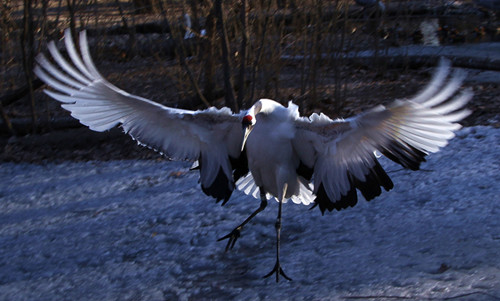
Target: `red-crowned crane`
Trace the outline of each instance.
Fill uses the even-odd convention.
[[[35,74],[53,89],[44,91],[51,97],[63,103],[62,107],[71,112],[72,116],[94,131],[106,131],[118,125],[136,141],[174,159],[186,159],[199,162],[201,189],[208,195],[226,204],[236,186],[245,193],[261,198],[260,207],[231,232],[219,240],[228,239],[226,251],[233,247],[243,227],[256,215],[265,208],[270,197],[275,197],[279,203],[276,225],[276,264],[268,276],[275,274],[277,282],[280,275],[289,280],[281,268],[279,257],[282,203],[291,198],[294,203],[313,204],[323,212],[353,207],[357,202],[357,189],[368,201],[380,195],[382,186],[388,192],[394,185],[377,160],[376,150],[406,168],[417,170],[427,154],[435,152],[446,145],[460,126],[457,122],[470,114],[464,107],[472,95],[470,90],[458,91],[465,76],[463,72],[457,70],[449,80],[450,67],[448,62],[443,60],[429,85],[419,95],[407,100],[397,100],[387,107],[379,106],[355,117],[343,120],[332,120],[323,114],[300,117],[297,106],[290,102],[287,107],[269,99],[260,99],[248,110],[235,114],[226,108],[194,111],[171,108],[121,90],[104,79],[97,70],[90,56],[85,31],[79,35],[80,55],[76,49],[69,30],[65,32],[65,44],[71,62],[64,59],[52,41],[47,46],[57,67],[42,55],[38,56]]]

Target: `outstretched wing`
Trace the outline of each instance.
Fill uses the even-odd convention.
[[[418,170],[421,162],[425,161],[425,156],[438,150],[446,145],[449,140],[454,137],[454,132],[461,127],[457,122],[468,116],[470,112],[463,108],[473,95],[468,89],[460,93],[458,91],[465,77],[465,73],[459,70],[455,71],[452,77],[447,81],[450,71],[449,61],[442,60],[436,73],[427,88],[410,100],[396,100],[387,108],[380,106],[350,119],[334,121],[324,115],[314,114],[308,118],[303,118],[296,121],[297,132],[293,142],[294,147],[302,162],[307,166],[314,169],[314,191],[317,197],[315,201],[321,211],[346,208],[357,203],[357,188],[368,201],[379,195],[382,187],[389,191],[393,186],[392,181],[380,165],[374,152],[379,151],[390,159],[409,169]]]
[[[33,72],[55,91],[45,90],[48,95],[63,103],[62,107],[71,112],[72,116],[91,129],[97,131],[104,131],[120,125],[126,133],[141,144],[156,150],[174,159],[200,160],[200,177],[202,188],[207,194],[226,201],[234,189],[233,168],[232,162],[240,158],[243,133],[240,126],[240,117],[226,108],[219,110],[212,108],[202,111],[191,111],[167,107],[144,98],[129,94],[106,81],[96,68],[90,56],[85,30],[79,34],[79,40],[81,57],[77,52],[70,31],[65,31],[65,44],[71,63],[64,59],[52,41],[47,46],[58,69],[43,54],[37,57],[38,64]]]

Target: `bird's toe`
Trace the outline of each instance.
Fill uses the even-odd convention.
[[[292,279],[286,275],[280,265],[279,261],[277,261],[272,271],[265,275],[263,278],[267,278],[271,276],[272,274],[276,274],[276,282],[279,282],[279,275],[284,276],[282,277],[289,281],[292,281]]]
[[[217,241],[221,241],[227,239],[228,239],[228,242],[226,246],[225,251],[227,252],[228,250],[233,248],[238,238],[240,237],[241,233],[241,228],[239,227],[237,227],[228,234],[218,239]]]

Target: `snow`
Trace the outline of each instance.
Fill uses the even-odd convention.
[[[233,250],[224,252],[226,242],[216,242],[259,206],[260,202],[237,191],[223,208],[201,192],[198,186],[198,171],[189,171],[190,163],[157,161],[66,162],[62,163],[30,164],[0,163],[0,300],[190,300],[232,298],[247,300],[272,299],[324,300],[386,298],[403,297],[413,299],[465,297],[471,300],[500,300],[500,129],[482,126],[462,129],[443,151],[429,156],[421,171],[406,171],[386,159],[381,162],[395,183],[395,188],[370,202],[360,201],[356,207],[322,216],[319,210],[289,202],[284,205],[281,256],[283,268],[293,281],[282,280],[277,284],[273,277],[262,279],[275,265],[275,221],[278,203],[272,201],[243,231]]]

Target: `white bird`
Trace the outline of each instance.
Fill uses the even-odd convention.
[[[427,154],[435,152],[446,145],[460,125],[456,123],[470,113],[464,106],[473,95],[469,89],[458,92],[465,75],[457,70],[449,80],[450,67],[448,62],[443,60],[429,85],[418,95],[408,100],[397,100],[387,107],[379,106],[360,115],[344,120],[333,120],[323,114],[300,117],[297,106],[290,102],[287,107],[269,99],[260,99],[250,109],[234,115],[228,108],[194,111],[171,108],[123,91],[105,80],[97,70],[90,56],[85,31],[79,35],[80,56],[77,52],[69,30],[65,31],[65,43],[71,62],[64,59],[52,41],[47,46],[57,67],[42,54],[37,57],[36,75],[54,90],[44,90],[48,95],[61,102],[63,107],[83,124],[96,131],[106,131],[118,125],[139,143],[154,149],[173,159],[185,159],[199,162],[201,188],[206,194],[226,203],[236,186],[246,193],[261,198],[260,206],[241,224],[221,239],[228,239],[226,251],[233,247],[243,227],[256,215],[265,208],[270,197],[275,197],[279,203],[276,225],[276,266],[266,277],[275,273],[277,282],[280,275],[288,279],[281,267],[279,260],[282,203],[289,199],[296,203],[313,204],[323,212],[353,207],[358,202],[357,189],[368,201],[380,195],[382,186],[388,192],[394,185],[377,160],[376,150],[406,168],[417,170]]]
[[[191,20],[190,15],[186,13],[185,15],[184,13],[184,21],[186,29],[185,36],[184,34],[184,39],[190,39],[195,37],[195,35],[192,31],[192,24]]]

